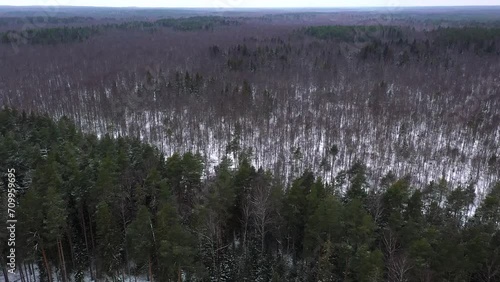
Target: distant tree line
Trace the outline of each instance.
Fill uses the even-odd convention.
[[[132,21],[128,22],[77,27],[60,27],[40,28],[21,30],[13,30],[0,33],[0,43],[48,44],[77,42],[81,42],[98,33],[115,29],[122,30],[134,29],[143,30],[145,29],[154,30],[159,27],[166,27],[181,31],[212,30],[218,26],[238,25],[237,21],[219,17],[211,16],[213,17],[198,17],[162,19],[150,22],[146,21]],[[70,20],[72,19],[62,20],[65,18],[55,18],[60,20],[58,22],[49,18],[47,23],[73,23],[79,19]],[[39,21],[42,19],[36,18],[27,18],[28,21]]]
[[[29,24],[37,26],[37,25],[54,24],[70,24],[90,22],[95,20],[95,18],[91,17],[76,16],[68,17],[41,16],[40,16],[29,16],[25,17],[4,17],[0,18],[0,26],[7,25],[20,25]]]
[[[403,37],[403,32],[400,27],[394,26],[387,26],[361,25],[357,26],[335,25],[331,25],[329,26],[315,26],[304,28],[303,32],[308,35],[321,39],[328,39],[333,40],[333,39],[345,42],[361,42],[376,38],[398,39]]]
[[[488,53],[495,53],[499,52],[496,45],[500,38],[500,29],[495,27],[479,27],[475,26],[438,28],[430,30],[424,40],[418,40],[409,36],[412,32],[404,31],[402,27],[388,26],[353,26],[331,25],[329,26],[314,26],[301,29],[300,32],[320,39],[336,40],[342,42],[362,42],[369,41],[365,47],[373,46],[375,44],[385,43],[385,47],[391,42],[395,41],[399,44],[411,42],[413,41],[412,52],[417,52],[415,44],[425,44],[427,48],[438,49],[445,47],[450,48],[457,48],[461,50],[474,50],[476,53],[480,51]]]
[[[441,28],[431,32],[433,33],[437,42],[450,48],[457,47],[461,49],[474,50],[475,52],[482,51],[488,53],[498,53],[500,50],[497,46],[497,43],[500,37],[500,28],[491,28],[469,27],[465,27],[461,28]]]
[[[34,44],[55,44],[60,43],[81,42],[98,33],[99,29],[96,27],[55,27],[53,28],[29,29],[22,31],[11,31],[0,34],[0,42],[3,43]]]

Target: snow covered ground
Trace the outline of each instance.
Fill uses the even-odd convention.
[[[100,281],[104,282],[106,281],[121,282],[147,282],[149,281],[146,276],[132,276],[124,275],[123,277],[119,277],[114,279],[106,279]],[[20,273],[18,272],[13,274],[9,274],[9,282],[18,282],[22,281]],[[28,281],[39,281],[38,269],[34,265],[35,272],[29,276]],[[86,273],[83,280],[85,282],[96,282],[96,280],[92,280],[89,273]],[[62,281],[57,275],[56,273],[53,273],[53,279],[57,282]],[[74,275],[69,275],[70,281],[75,281]],[[4,278],[3,275],[0,277],[0,281],[3,281]]]
[[[155,145],[168,156],[174,153],[192,151],[201,153],[210,171],[227,153],[226,146],[235,139],[240,149],[249,148],[253,151],[252,160],[254,165],[277,172],[288,179],[301,173],[306,169],[310,169],[328,181],[332,179],[342,170],[348,169],[356,160],[360,160],[366,164],[375,183],[390,170],[399,177],[410,175],[415,184],[422,184],[445,177],[453,186],[475,184],[479,193],[485,191],[495,179],[495,172],[489,170],[487,163],[488,158],[495,154],[500,156],[500,150],[494,140],[500,140],[500,126],[489,135],[481,135],[462,125],[444,124],[436,117],[419,117],[400,120],[378,119],[368,113],[358,114],[363,110],[350,105],[326,104],[314,109],[313,104],[302,97],[290,110],[285,105],[275,110],[268,119],[260,118],[240,118],[236,120],[229,120],[222,117],[217,120],[212,120],[188,109],[180,111],[153,111],[128,112],[124,127],[114,126],[103,126],[104,122],[83,123],[82,127],[101,136],[106,132],[115,136],[122,135],[138,136],[144,141]],[[334,157],[329,155],[328,151],[332,145],[338,146],[338,154]],[[331,169],[321,167],[322,159],[326,159]],[[298,149],[300,153],[299,159],[292,153]],[[230,153],[233,158],[238,156]]]

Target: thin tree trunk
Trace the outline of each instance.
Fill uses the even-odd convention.
[[[68,281],[68,277],[66,268],[66,264],[64,255],[64,251],[63,247],[62,242],[60,239],[59,241],[61,253],[62,263],[64,278],[65,281]]]
[[[181,279],[181,268],[179,264],[178,269],[178,282],[179,282],[183,281]]]
[[[94,238],[92,228],[92,222],[89,213],[89,228],[91,240],[92,248],[91,260],[90,265],[91,263],[91,268],[94,266],[94,257],[95,257],[93,253],[94,253],[95,247]],[[91,277],[94,281],[96,274],[97,276],[97,267],[95,267],[95,275],[94,274],[91,269],[91,272]]]
[[[26,262],[23,262],[23,264],[25,271],[26,280],[29,282],[31,282],[31,278],[29,266],[30,265],[26,264]]]
[[[70,230],[67,226],[66,229],[66,231],[68,239],[69,247],[71,256],[72,266],[74,270],[75,268],[75,254],[73,245],[71,237],[72,237],[71,234]]]
[[[19,271],[21,282],[26,282],[25,275],[23,271],[22,263],[20,264],[19,265]]]
[[[26,266],[24,262],[21,262],[20,265],[20,269],[22,272],[22,276],[21,274],[22,278],[21,276],[22,281],[27,282],[29,281],[28,269],[27,271]]]
[[[0,262],[2,266],[2,271],[4,276],[5,282],[9,282],[8,274],[5,261],[4,262],[3,256],[0,256]]]
[[[36,282],[36,279],[34,273],[35,273],[34,271],[33,264],[31,261],[28,265],[29,270],[30,274],[30,278],[31,277],[34,279],[32,280]]]
[[[148,264],[148,265],[149,281],[153,281],[152,270],[152,266],[151,257],[149,257]]]
[[[31,274],[32,276],[34,281],[36,282],[36,273],[34,268],[34,264],[32,263],[30,264]]]
[[[127,273],[130,278],[130,267],[128,249],[127,245],[126,243],[124,247],[125,255],[125,260],[127,269]],[[122,202],[121,206],[122,220],[123,230],[126,230],[126,224],[124,206]]]
[[[82,205],[80,205],[79,211],[81,220],[82,228],[84,236],[86,251],[87,251],[87,255],[89,258],[91,257],[89,248],[87,231],[86,228],[85,219]],[[91,277],[91,279],[94,279],[92,269],[92,265],[90,262],[89,267],[89,269]]]
[[[63,282],[66,282],[65,279],[63,268],[64,268],[61,254],[60,243],[60,239],[57,239],[57,246],[58,256],[60,271]]]
[[[50,282],[52,282],[52,275],[49,263],[46,255],[45,249],[46,248],[42,247],[42,255],[44,263],[46,268],[49,281]]]

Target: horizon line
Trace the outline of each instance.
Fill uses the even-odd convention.
[[[4,7],[15,8],[26,8],[31,7],[35,8],[40,7],[54,7],[85,8],[131,8],[164,9],[225,9],[229,10],[246,9],[326,9],[338,9],[361,8],[396,8],[394,7],[403,8],[447,8],[488,7],[488,8],[495,7],[500,7],[500,4],[484,5],[465,4],[461,5],[440,5],[432,6],[424,5],[426,6],[403,5],[393,6],[389,5],[383,6],[382,5],[378,6],[318,6],[314,7],[310,6],[277,6],[273,7],[253,6],[231,7],[196,6],[189,7],[175,6],[109,6],[77,5],[58,5],[56,4],[52,5],[0,5],[0,8]]]

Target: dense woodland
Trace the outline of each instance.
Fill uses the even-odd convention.
[[[64,117],[55,122],[50,117],[16,112],[8,109],[0,112],[0,143],[1,171],[16,167],[19,207],[17,211],[18,224],[17,251],[22,281],[82,281],[84,275],[90,275],[100,281],[121,281],[126,276],[145,275],[156,281],[484,281],[500,281],[500,182],[489,188],[486,197],[475,206],[475,186],[453,186],[443,179],[420,186],[410,186],[411,175],[399,176],[389,173],[382,178],[378,186],[371,185],[363,160],[359,160],[350,168],[337,176],[333,183],[326,183],[319,175],[306,171],[286,186],[268,170],[254,167],[247,152],[240,152],[239,163],[232,162],[230,156],[224,157],[211,174],[204,174],[202,157],[196,153],[174,154],[166,158],[158,149],[130,137],[116,137],[82,134],[70,120]],[[6,194],[1,193],[2,208],[6,206]],[[6,240],[6,227],[2,226],[0,236]],[[0,184],[6,188],[6,175]],[[39,153],[46,148],[48,153]]]
[[[6,217],[8,169],[15,168],[18,188],[18,270],[21,281],[127,281],[137,279],[166,281],[500,281],[500,24],[496,8],[449,12],[411,10],[387,13],[383,11],[291,12],[236,11],[225,13],[215,11],[117,10],[111,18],[108,10],[67,9],[63,16],[41,17],[24,12],[7,12],[0,19],[0,163],[2,179],[0,218]],[[5,264],[7,229],[2,218],[0,229],[2,268]],[[1,279],[10,279],[5,268]]]

